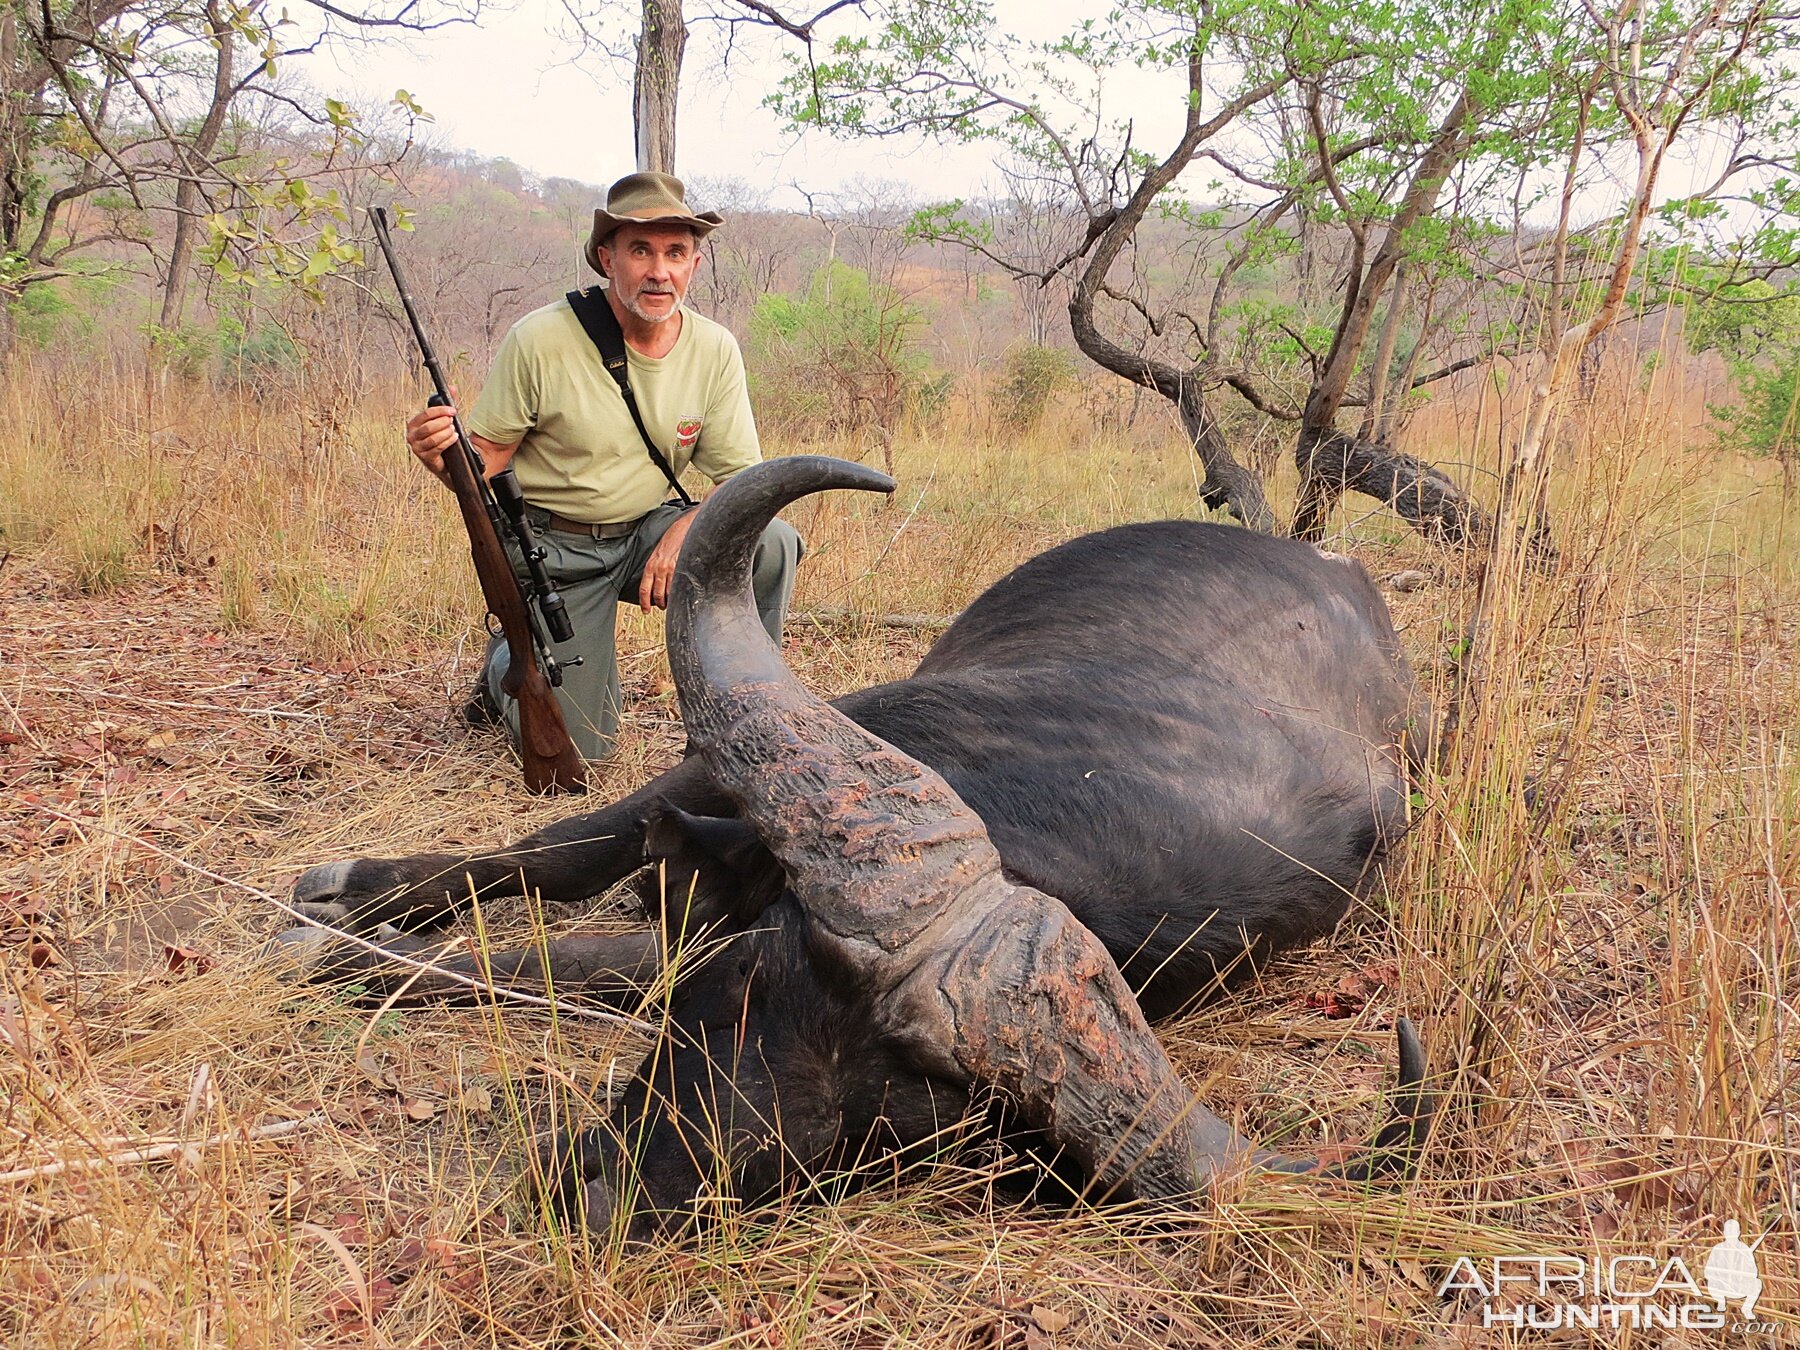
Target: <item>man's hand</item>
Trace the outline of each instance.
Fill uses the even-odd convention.
[[[455,407],[451,405],[426,406],[406,423],[406,440],[411,453],[441,482],[450,483],[444,465],[444,454],[456,444]],[[501,445],[471,433],[470,441],[481,454],[484,464],[484,477],[491,478],[506,469],[518,445]],[[452,385],[451,398],[456,399],[457,389]]]
[[[694,517],[694,508],[679,516],[661,537],[644,565],[638,600],[642,609],[647,614],[652,608],[666,609],[673,575],[682,543]]]
[[[444,453],[456,443],[454,405],[425,407],[407,422],[405,434],[409,450],[439,481],[447,481],[443,459]],[[451,390],[452,401],[458,396],[454,385]]]

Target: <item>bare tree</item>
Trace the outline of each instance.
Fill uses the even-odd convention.
[[[673,173],[675,164],[676,116],[682,61],[688,35],[680,0],[642,0],[642,23],[635,52],[633,108],[637,170]]]
[[[863,0],[832,0],[810,16],[794,15],[765,0],[704,0],[691,12],[684,7],[684,0],[637,0],[635,7],[622,0],[562,0],[575,39],[587,51],[630,69],[632,78],[635,165],[638,171],[675,173],[677,120],[690,17],[715,37],[720,59],[728,59],[736,48],[741,30],[749,29],[810,46],[818,24],[838,11],[858,7]],[[628,41],[620,31],[621,20],[634,9],[637,19],[636,33]]]
[[[211,175],[211,163],[232,104],[241,90],[236,80],[236,51],[241,39],[217,0],[205,0],[206,38],[215,49],[211,97],[205,114],[190,138],[171,147],[180,163],[174,198],[174,232],[167,260],[163,299],[158,323],[165,330],[173,330],[180,325],[198,227],[195,219],[201,203],[203,185]]]

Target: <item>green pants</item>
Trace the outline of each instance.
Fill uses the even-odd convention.
[[[530,508],[527,515],[546,550],[545,568],[564,600],[573,630],[573,638],[550,649],[563,670],[563,682],[557,692],[568,729],[578,751],[587,759],[603,759],[612,753],[620,725],[622,701],[615,642],[616,609],[619,604],[637,604],[643,569],[658,541],[683,511],[677,504],[666,504],[646,516],[633,533],[612,540],[547,529],[547,514]],[[799,534],[779,518],[764,531],[753,561],[753,586],[759,615],[772,640],[779,642],[792,590],[795,567],[804,550]],[[489,693],[503,712],[506,726],[515,747],[520,739],[517,705],[500,687],[509,665],[507,646],[498,636],[490,638],[483,673]],[[506,543],[516,571],[524,575],[520,559],[509,538]],[[580,666],[567,664],[575,655],[583,658]]]

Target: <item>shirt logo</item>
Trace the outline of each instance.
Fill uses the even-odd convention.
[[[689,416],[679,420],[676,425],[679,448],[691,450],[695,446],[703,425],[703,418],[696,416]]]

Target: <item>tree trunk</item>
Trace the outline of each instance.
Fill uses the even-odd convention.
[[[1486,537],[1491,527],[1484,513],[1456,484],[1432,465],[1380,443],[1332,431],[1309,445],[1302,432],[1301,453],[1314,470],[1309,482],[1311,496],[1304,492],[1296,510],[1294,535],[1315,540],[1322,537],[1325,514],[1344,490],[1352,490],[1383,501],[1427,537],[1446,544],[1465,545]]]
[[[1369,395],[1362,425],[1357,434],[1360,439],[1370,439],[1374,437],[1389,384],[1389,375],[1401,320],[1404,311],[1409,274],[1403,262],[1396,270],[1391,294],[1369,373]]]
[[[1421,312],[1417,336],[1398,381],[1391,384],[1387,391],[1383,406],[1379,409],[1371,432],[1367,438],[1383,443],[1391,443],[1398,433],[1406,401],[1413,388],[1432,323],[1437,297],[1437,286],[1427,288],[1425,302]]]
[[[682,13],[682,0],[643,0],[642,26],[638,42],[634,92],[634,121],[637,170],[673,174],[675,162],[676,115],[681,67],[687,32]]]
[[[1357,457],[1338,453],[1333,446],[1361,444],[1393,458],[1397,465],[1409,459],[1383,447],[1340,434],[1334,425],[1372,326],[1376,306],[1405,255],[1407,230],[1432,214],[1442,188],[1457,161],[1474,104],[1466,91],[1453,103],[1419,162],[1406,192],[1372,259],[1363,265],[1363,234],[1356,234],[1344,301],[1334,339],[1306,400],[1295,450],[1302,481],[1293,528],[1296,538],[1321,539],[1329,510],[1346,488],[1362,491],[1363,476],[1339,471]],[[1462,527],[1448,518],[1428,532],[1453,538]],[[1384,482],[1389,473],[1383,469],[1371,481]],[[1448,479],[1438,473],[1437,480],[1455,492]]]
[[[19,61],[17,17],[9,6],[0,12],[0,255],[22,247],[20,237],[23,227],[25,184],[24,160],[26,131],[22,113],[23,91],[15,88],[15,74]]]
[[[1191,378],[1184,380],[1177,404],[1184,429],[1205,471],[1199,494],[1210,509],[1224,509],[1248,527],[1266,533],[1274,533],[1277,527],[1273,513],[1267,502],[1259,474],[1237,462],[1228,449],[1216,418],[1198,382]]]
[[[1213,510],[1222,507],[1247,527],[1274,534],[1277,524],[1265,497],[1260,477],[1236,461],[1227,446],[1196,370],[1184,370],[1119,346],[1100,333],[1093,317],[1093,290],[1098,280],[1079,286],[1069,308],[1071,328],[1078,349],[1102,368],[1155,392],[1176,405],[1184,428],[1206,474],[1199,490],[1203,499]]]
[[[235,37],[228,20],[222,14],[217,0],[209,0],[206,11],[211,31],[209,35],[217,50],[212,101],[206,116],[189,145],[179,153],[185,169],[175,191],[175,226],[158,326],[167,332],[180,326],[196,234],[195,219],[201,203],[200,176],[209,170],[211,155],[222,133],[234,88],[234,53]]]

